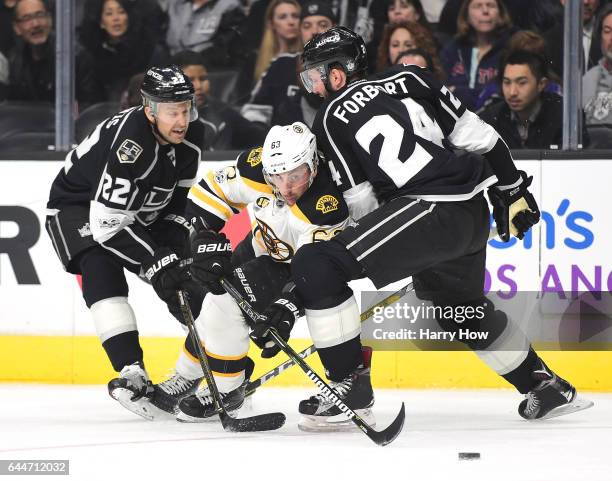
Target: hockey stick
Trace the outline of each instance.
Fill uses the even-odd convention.
[[[190,307],[186,301],[184,291],[177,291],[181,312],[196,347],[197,356],[199,361],[209,388],[214,404],[215,410],[219,415],[223,428],[228,431],[239,432],[266,431],[278,429],[284,425],[286,418],[284,414],[279,412],[265,414],[242,418],[233,418],[227,411],[223,403],[211,370],[208,361],[207,357],[203,350],[199,335],[196,330],[192,313]]]
[[[249,382],[246,388],[245,397],[254,394],[256,390],[264,384],[279,376],[283,372],[296,364],[294,360],[290,358],[289,359],[270,370],[256,379]],[[372,316],[375,309],[388,306],[399,300],[408,292],[414,289],[412,281],[398,290],[360,314],[361,322],[364,322]],[[316,347],[313,344],[296,354],[301,358],[304,359],[317,351]],[[492,227],[489,232],[488,241],[496,238],[498,234],[496,227]]]
[[[291,358],[267,372],[258,378],[248,383],[245,392],[245,397],[253,394],[260,386],[277,377],[283,372],[297,363]],[[360,314],[361,322],[364,322],[373,315],[375,309],[388,306],[399,300],[408,292],[413,291],[413,284],[411,282],[372,306]],[[303,360],[318,350],[313,344],[296,354]]]
[[[309,366],[288,344],[278,333],[275,328],[270,328],[268,332],[278,347],[286,353],[306,374],[319,388],[325,397],[332,402],[358,427],[375,443],[382,446],[386,445],[393,441],[400,433],[403,427],[405,416],[405,407],[403,402],[399,413],[395,419],[387,428],[382,431],[376,431],[361,418],[356,412],[346,405],[334,390],[319,376],[312,370]],[[227,279],[221,279],[221,285],[234,299],[243,312],[256,324],[263,316],[255,311],[252,307],[234,287]]]

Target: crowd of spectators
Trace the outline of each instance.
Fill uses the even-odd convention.
[[[399,62],[420,65],[449,87],[467,106],[493,125],[511,148],[560,149],[563,112],[563,28],[565,0],[84,0],[76,2],[75,116],[98,122],[105,112],[140,104],[139,88],[143,73],[150,65],[178,64],[194,83],[200,117],[206,128],[205,150],[243,149],[261,142],[270,126],[300,121],[311,124],[322,100],[303,91],[299,79],[301,47],[314,35],[340,23],[358,32],[365,39],[371,72],[379,72]],[[0,116],[4,104],[48,103],[52,110],[55,93],[55,47],[54,28],[55,0],[0,0]],[[583,71],[583,147],[612,147],[612,0],[583,0],[581,64],[573,67]]]

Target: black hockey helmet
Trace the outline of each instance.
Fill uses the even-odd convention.
[[[141,94],[143,98],[143,105],[151,108],[156,115],[157,111],[157,103],[174,103],[186,101],[191,101],[190,121],[196,120],[198,116],[195,99],[195,90],[193,85],[189,78],[185,75],[180,67],[176,65],[172,65],[165,67],[152,67],[146,71],[141,87]]]
[[[319,74],[328,91],[330,90],[327,80],[330,65],[340,65],[346,74],[349,81],[358,74],[366,74],[368,69],[366,47],[362,37],[346,27],[334,26],[325,32],[315,35],[304,47],[302,55],[303,68],[301,74],[302,81],[308,92],[312,92],[312,77],[308,75],[309,71]]]

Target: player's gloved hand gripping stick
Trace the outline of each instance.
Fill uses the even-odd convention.
[[[288,341],[292,329],[300,314],[297,299],[292,290],[295,286],[292,282],[287,289],[283,289],[283,293],[265,310],[263,316],[267,321],[256,323],[252,326],[250,337],[257,346],[262,349],[261,358],[270,358],[275,356],[281,349],[273,340],[269,334],[269,327],[273,327],[284,340]]]
[[[211,230],[202,230],[195,235],[191,242],[191,249],[193,258],[190,270],[192,277],[201,284],[205,286],[214,294],[223,294],[223,290],[219,284],[219,279],[231,272],[231,257],[232,251],[231,244],[224,234],[215,232]]]
[[[256,379],[249,382],[246,387],[245,396],[250,396],[262,385],[276,377],[286,370],[295,365],[295,362],[291,357],[285,361]],[[361,323],[373,316],[375,309],[385,307],[399,301],[407,292],[411,292],[414,288],[411,282],[376,303],[360,314]],[[298,353],[298,356],[303,360],[318,350],[313,344]],[[252,332],[251,337],[254,336]]]
[[[319,376],[310,367],[288,344],[274,327],[268,327],[269,335],[282,351],[286,353],[307,375],[319,388],[325,396],[350,418],[353,423],[358,427],[375,443],[382,446],[389,444],[399,435],[403,427],[405,416],[405,407],[403,402],[400,411],[395,419],[387,428],[382,431],[376,431],[362,419],[359,415],[343,402],[339,395]],[[243,312],[256,324],[262,321],[262,316],[254,310],[251,306],[226,278],[220,281],[222,286],[234,299]]]
[[[528,190],[534,177],[528,177],[524,171],[519,171],[520,177],[518,185],[504,187],[494,186],[489,188],[488,195],[493,208],[493,216],[497,226],[497,230],[500,237],[504,242],[508,242],[512,236],[522,239],[527,231],[534,225],[538,223],[540,218],[540,211],[533,196]]]
[[[217,387],[206,356],[202,347],[199,335],[196,330],[192,313],[183,291],[177,291],[179,303],[185,322],[195,343],[198,359],[201,366],[211,394],[212,395],[215,408],[219,415],[223,428],[228,431],[239,432],[265,431],[278,429],[284,425],[286,418],[284,414],[279,412],[264,414],[250,417],[238,418],[233,418],[226,410]]]

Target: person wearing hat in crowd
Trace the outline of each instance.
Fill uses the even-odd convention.
[[[267,126],[289,124],[299,120],[310,126],[320,103],[318,98],[310,96],[301,91],[299,80],[300,60],[300,52],[280,55],[272,62],[268,70],[264,73],[252,92],[249,102],[244,105],[241,110],[241,115],[250,121]],[[303,4],[300,19],[300,33],[302,42],[306,43],[316,34],[324,32],[336,24],[337,20],[329,3],[321,0],[313,0]]]

